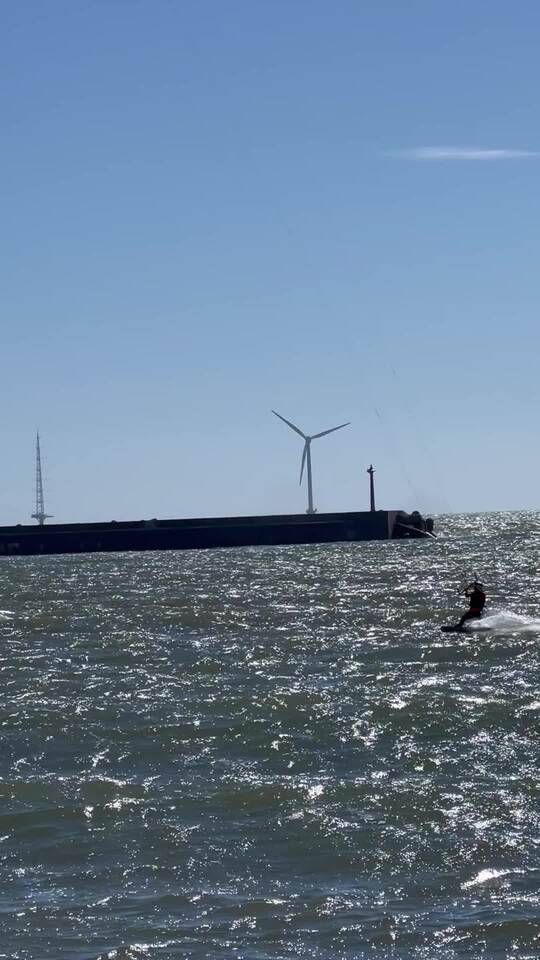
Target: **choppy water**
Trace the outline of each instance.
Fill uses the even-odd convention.
[[[537,574],[540,516],[500,514],[441,520],[438,541],[223,551],[0,560],[1,706],[0,798],[0,957],[16,960],[166,960],[174,958],[383,958],[540,957],[539,623],[540,609]],[[484,579],[498,630],[483,636],[442,635],[438,629],[463,607],[456,592],[476,571]]]

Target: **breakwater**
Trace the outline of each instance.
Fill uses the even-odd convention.
[[[424,520],[419,513],[380,510],[371,512],[356,512],[216,518],[165,519],[76,524],[20,525],[0,527],[0,555],[26,555],[186,549],[205,549],[229,547],[299,544],[398,539],[429,536],[433,522]]]

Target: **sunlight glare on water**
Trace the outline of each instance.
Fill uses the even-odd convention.
[[[0,895],[0,956],[15,960],[121,960],[191,958],[393,958],[540,957],[538,748],[540,608],[537,574],[539,518],[532,513],[441,518],[436,541],[331,545],[191,552],[0,559],[2,707],[0,851],[4,881]],[[464,608],[459,593],[476,572],[486,585],[493,630],[483,636],[440,633]]]

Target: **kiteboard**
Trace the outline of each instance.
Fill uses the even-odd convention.
[[[478,624],[472,625],[472,624],[467,627],[461,627],[458,623],[453,625],[441,625],[441,631],[447,633],[470,633],[476,630],[483,632],[488,632],[494,628],[482,626]]]

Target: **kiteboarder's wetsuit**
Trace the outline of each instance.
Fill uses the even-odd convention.
[[[459,622],[460,629],[463,629],[464,625],[467,620],[481,618],[483,610],[486,600],[486,596],[482,584],[476,581],[467,587],[465,594],[468,598],[470,602],[470,609],[461,618]]]

